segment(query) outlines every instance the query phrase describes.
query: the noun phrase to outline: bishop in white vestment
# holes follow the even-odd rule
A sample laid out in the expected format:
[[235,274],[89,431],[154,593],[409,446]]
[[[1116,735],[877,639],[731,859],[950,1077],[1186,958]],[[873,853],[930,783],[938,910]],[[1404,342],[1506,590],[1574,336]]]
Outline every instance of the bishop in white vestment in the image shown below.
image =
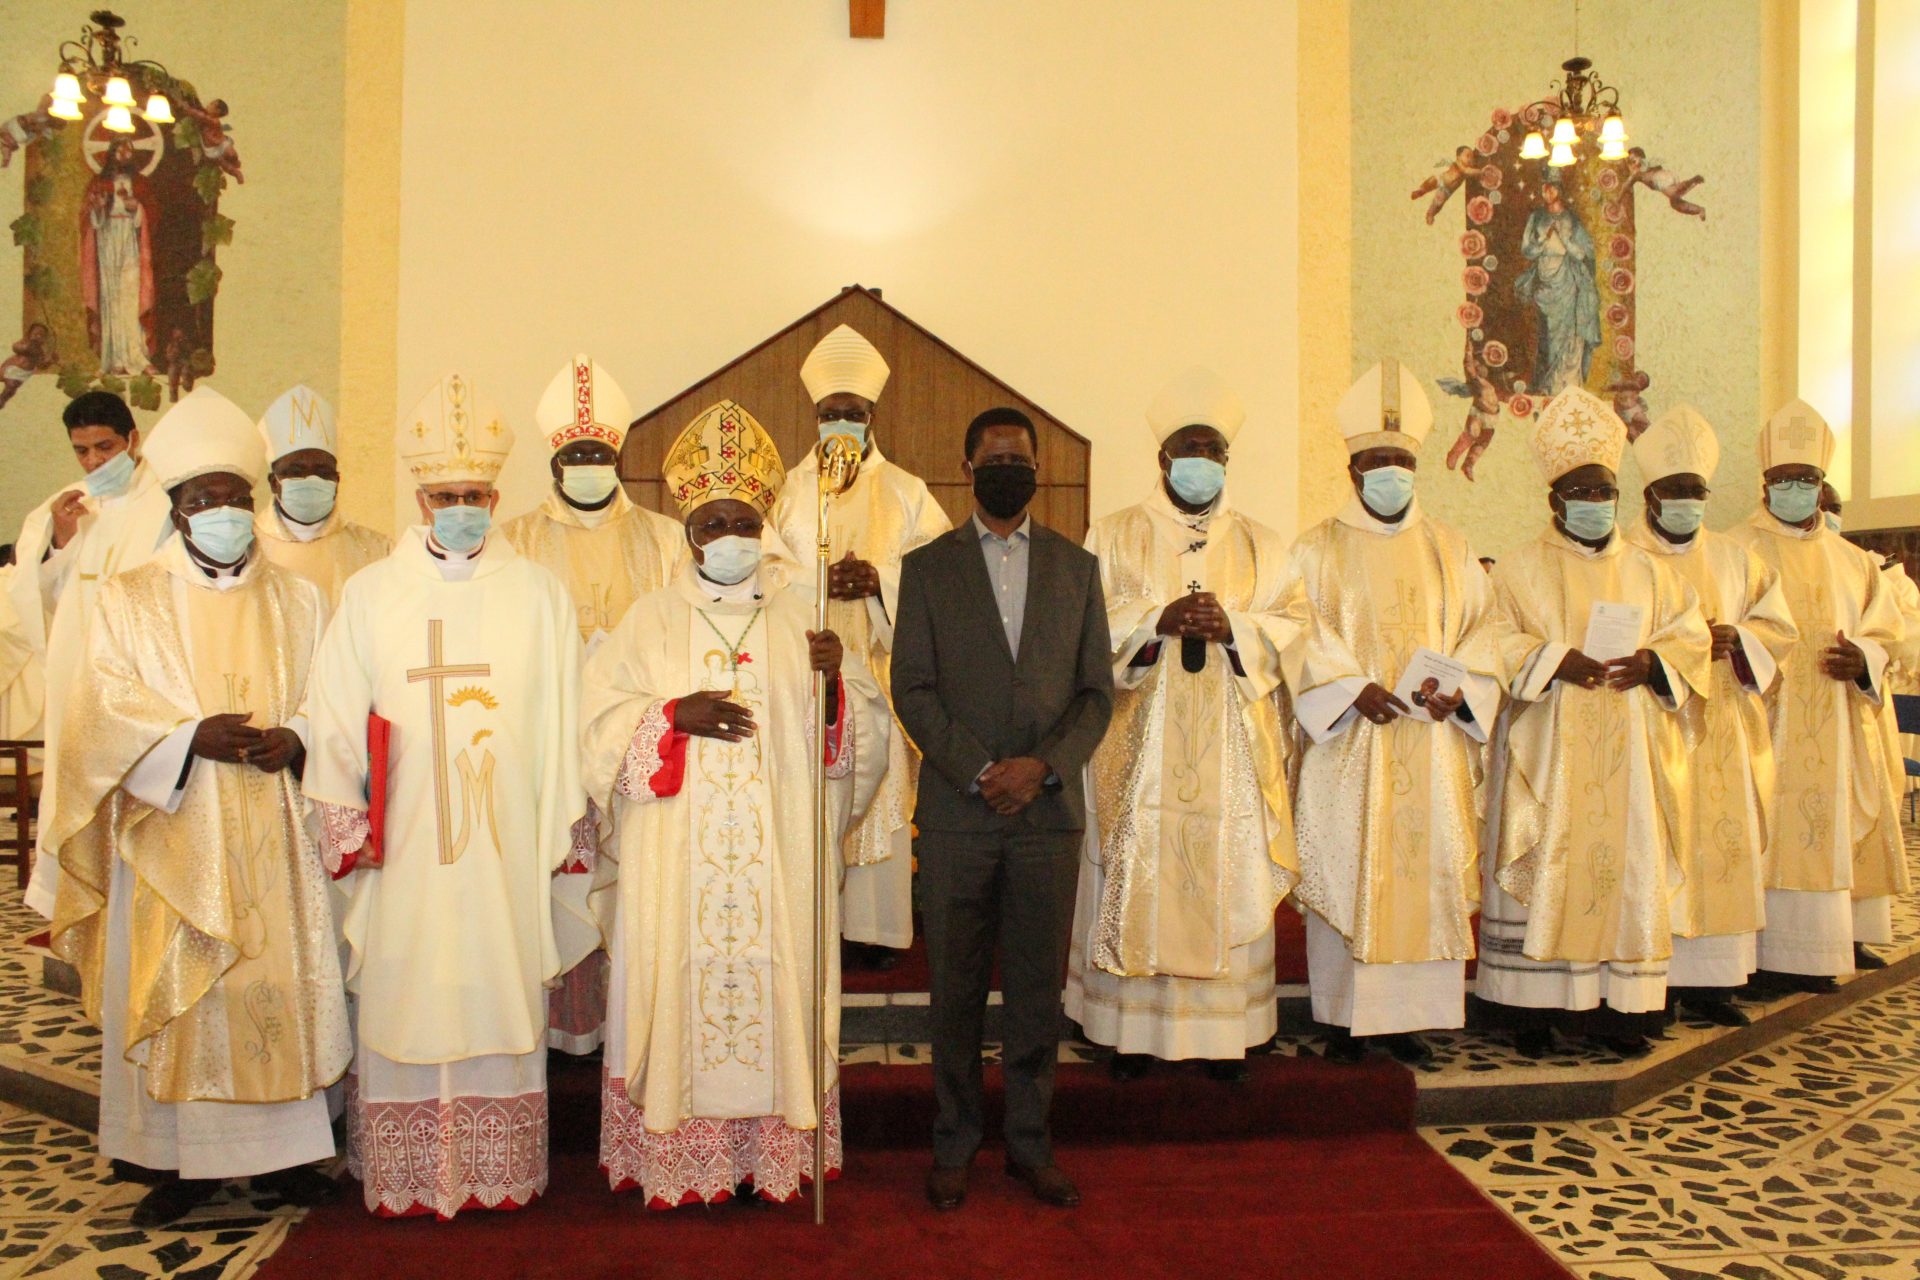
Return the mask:
[[[580,642],[573,605],[560,581],[489,532],[496,478],[513,435],[463,374],[445,377],[400,425],[398,451],[417,483],[424,524],[405,530],[393,554],[349,580],[311,680],[312,749],[306,773],[307,795],[321,806],[329,850],[351,900],[342,926],[351,954],[348,983],[357,1000],[357,1051],[347,1090],[349,1157],[372,1213],[403,1215],[524,1207],[547,1187],[546,986],[559,977],[551,881],[567,865],[590,865],[595,843],[579,773]],[[392,726],[384,778],[370,776],[370,716]],[[385,793],[384,823],[372,830],[369,797]]]
[[269,482],[272,501],[256,518],[256,535],[267,558],[318,584],[335,606],[347,579],[366,566],[388,556],[393,541],[380,532],[345,519],[336,507],[340,480],[337,452],[337,431],[333,406],[304,384],[290,389],[271,404],[258,424],[270,458]]
[[[876,407],[891,372],[878,351],[859,333],[843,323],[820,340],[803,363],[800,376],[815,407],[819,436],[850,435],[864,450],[853,483],[829,499],[830,573],[829,625],[887,692],[891,644],[902,556],[952,527],[922,480],[885,458],[873,430]],[[872,806],[846,837],[841,927],[844,939],[857,945],[855,958],[883,966],[894,961],[890,949],[907,949],[913,942],[911,822],[920,760],[904,731],[890,734],[886,774]],[[819,452],[816,448],[793,469],[772,512],[772,524],[789,549],[807,565],[817,565]]]
[[[825,770],[830,832],[828,875],[837,873],[839,839],[870,803],[888,759],[889,712],[877,683],[831,631],[813,633],[813,589],[793,564],[763,552],[763,519],[781,485],[782,466],[773,442],[744,408],[724,400],[696,418],[670,450],[663,468],[669,492],[683,512],[694,557],[670,585],[641,598],[587,665],[586,757],[590,791],[613,815],[619,846],[619,907],[613,941],[614,973],[605,1048],[600,1161],[616,1191],[636,1187],[652,1208],[718,1202],[742,1193],[786,1201],[811,1177],[814,1144],[824,1136],[829,1174],[842,1165],[837,1074],[839,995],[838,947],[827,946],[825,1033],[829,1056],[826,1112],[817,1113],[813,1048],[814,770]],[[827,675],[829,714],[823,741],[815,731],[812,693],[816,671]]]
[[1713,636],[1711,687],[1663,723],[1669,769],[1689,778],[1667,819],[1681,876],[1674,893],[1669,991],[1690,1010],[1722,1025],[1745,1025],[1749,1019],[1731,1001],[1757,968],[1757,935],[1764,921],[1764,857],[1773,783],[1773,750],[1762,697],[1772,689],[1797,634],[1779,574],[1740,542],[1701,525],[1720,451],[1712,426],[1689,405],[1667,411],[1634,442],[1634,454],[1645,482],[1646,515],[1628,534],[1628,540],[1687,581],[1697,594]]
[[1477,997],[1503,1009],[1524,1054],[1538,1057],[1549,1049],[1554,1026],[1584,1034],[1607,1052],[1638,1056],[1663,1020],[1672,943],[1671,885],[1677,877],[1668,823],[1687,780],[1661,752],[1657,717],[1670,714],[1709,688],[1711,635],[1693,589],[1616,529],[1618,468],[1626,443],[1625,426],[1606,404],[1581,388],[1557,395],[1542,415],[1531,440],[1548,493],[1552,520],[1537,540],[1502,558],[1493,574],[1502,645],[1501,670],[1512,700],[1501,714],[1489,796]]
[[[1432,410],[1418,377],[1395,360],[1369,369],[1340,402],[1337,422],[1348,447],[1354,495],[1340,513],[1304,534],[1292,550],[1292,570],[1304,589],[1310,620],[1307,638],[1288,654],[1295,713],[1307,737],[1299,762],[1296,797],[1301,882],[1294,895],[1305,916],[1310,995],[1315,1021],[1337,1028],[1327,1055],[1356,1062],[1373,1036],[1402,1061],[1426,1062],[1432,1051],[1412,1033],[1464,1025],[1466,960],[1475,954],[1471,916],[1480,899],[1477,789],[1482,777],[1482,748],[1495,724],[1501,696],[1492,589],[1466,538],[1422,511],[1414,489],[1419,447],[1432,425]],[[1411,667],[1436,672],[1410,684],[1404,677]]]
[[1877,558],[1827,528],[1818,509],[1818,492],[1835,447],[1834,434],[1816,409],[1798,400],[1777,411],[1760,433],[1760,460],[1765,486],[1763,506],[1733,535],[1780,575],[1799,634],[1768,701],[1774,752],[1775,782],[1766,867],[1765,928],[1758,941],[1762,984],[1820,992],[1855,970],[1855,945],[1891,943],[1891,896],[1910,889],[1895,782],[1898,742],[1883,711],[1890,662],[1904,640],[1904,624]]
[[301,1166],[335,1154],[324,1089],[348,1066],[350,1042],[325,870],[307,826],[298,777],[305,732],[301,707],[328,610],[319,588],[267,562],[252,543],[251,489],[266,468],[260,442],[247,415],[203,384],[172,411],[179,430],[156,434],[147,454],[158,484],[171,495],[175,533],[155,559],[101,586],[82,671],[67,697],[67,729],[57,761],[59,802],[47,812],[45,839],[61,867],[51,947],[79,970],[86,1013],[102,1028],[99,1146],[102,1156],[164,1174],[132,1212],[136,1227],[170,1222],[213,1195],[221,1179],[263,1175],[282,1194],[308,1204],[332,1196],[332,1180]]

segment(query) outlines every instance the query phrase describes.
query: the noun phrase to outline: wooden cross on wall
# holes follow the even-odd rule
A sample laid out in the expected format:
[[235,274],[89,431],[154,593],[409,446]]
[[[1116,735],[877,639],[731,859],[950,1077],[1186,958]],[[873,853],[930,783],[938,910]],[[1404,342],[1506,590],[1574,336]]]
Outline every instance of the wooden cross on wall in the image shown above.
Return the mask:
[[850,37],[858,39],[884,39],[886,0],[849,0],[849,25]]

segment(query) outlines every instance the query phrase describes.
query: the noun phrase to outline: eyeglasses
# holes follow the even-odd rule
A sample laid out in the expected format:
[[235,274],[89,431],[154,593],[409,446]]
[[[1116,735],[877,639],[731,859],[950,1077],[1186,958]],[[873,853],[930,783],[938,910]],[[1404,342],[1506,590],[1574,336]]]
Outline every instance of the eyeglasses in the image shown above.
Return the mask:
[[1616,485],[1592,485],[1562,489],[1558,491],[1564,501],[1612,501],[1618,499],[1620,493]]
[[872,417],[871,411],[855,408],[820,411],[816,420],[822,425],[843,421],[859,425],[870,424]]
[[482,507],[487,505],[492,495],[492,490],[422,492],[427,506],[438,511],[460,506]]
[[209,496],[188,500],[179,504],[177,508],[182,515],[190,516],[224,507],[232,507],[251,512],[254,508],[253,498],[249,495],[236,498]]
[[1820,485],[1820,481],[1809,479],[1783,479],[1771,483],[1772,489],[1802,493],[1814,492]]

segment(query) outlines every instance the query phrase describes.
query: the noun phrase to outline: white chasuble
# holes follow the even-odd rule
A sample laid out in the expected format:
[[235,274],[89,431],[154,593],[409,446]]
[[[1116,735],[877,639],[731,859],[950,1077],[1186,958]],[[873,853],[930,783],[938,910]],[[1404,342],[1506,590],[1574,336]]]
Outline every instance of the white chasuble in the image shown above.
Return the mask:
[[[1709,687],[1711,636],[1692,588],[1617,534],[1595,552],[1550,529],[1501,561],[1494,576],[1504,671],[1513,700],[1503,713],[1487,822],[1491,849],[1483,884],[1482,949],[1475,992],[1486,1000],[1532,1007],[1591,1008],[1603,1001],[1622,1013],[1662,1008],[1672,944],[1671,893],[1679,873],[1666,823],[1688,778],[1659,756],[1654,717],[1668,714]],[[1562,656],[1584,643],[1594,606],[1605,602],[1639,607],[1639,646],[1652,651],[1668,688],[1664,697],[1648,685],[1625,692],[1570,686],[1553,678]]]
[[[1762,696],[1772,688],[1798,635],[1779,574],[1736,539],[1702,528],[1683,544],[1670,542],[1642,520],[1635,525],[1628,539],[1692,586],[1708,623],[1733,626],[1739,638],[1736,655],[1713,663],[1708,695],[1690,701],[1667,722],[1662,745],[1672,768],[1689,774],[1689,784],[1673,797],[1680,808],[1667,821],[1682,875],[1673,900],[1675,947],[1670,982],[1677,987],[1728,986],[1744,982],[1752,971],[1727,962],[1755,954],[1751,938],[1764,922],[1764,864],[1768,810],[1773,794],[1773,749]],[[1741,938],[1737,946],[1695,942],[1701,938]]]
[[[831,829],[837,839],[870,803],[886,761],[890,716],[877,684],[851,653],[842,664],[840,713],[824,747],[814,740],[806,632],[811,626],[811,588],[786,582],[788,565],[770,563],[743,589],[712,589],[687,568],[671,586],[641,598],[587,666],[586,765],[591,793],[613,813],[620,869],[616,959],[607,1035],[601,1159],[615,1188],[637,1184],[653,1204],[723,1199],[742,1181],[776,1200],[797,1192],[816,1128],[812,1057],[813,875],[811,773],[826,758]],[[676,733],[670,721],[678,700],[699,690],[724,690],[754,711],[755,734],[738,744]],[[838,1047],[838,947],[829,947],[827,1037]],[[828,1164],[838,1167],[837,1081],[831,1081]]]
[[[858,656],[890,700],[890,652],[902,557],[950,529],[950,521],[921,480],[887,460],[876,443],[869,448],[849,489],[829,500],[830,562],[838,562],[850,552],[876,568],[880,593],[863,601],[829,601],[829,623],[849,652]],[[871,808],[846,836],[843,852],[847,867],[842,894],[842,933],[848,940],[905,949],[913,938],[911,826],[920,760],[907,734],[896,725],[889,739],[887,769]],[[773,523],[788,548],[810,568],[817,563],[818,449],[810,451],[788,475],[773,511]]]
[[[1100,559],[1113,651],[1116,690],[1113,724],[1091,763],[1087,857],[1081,869],[1065,996],[1067,1011],[1098,1042],[1166,1058],[1234,1058],[1274,1030],[1273,914],[1295,879],[1293,817],[1287,795],[1284,727],[1273,694],[1281,682],[1281,654],[1300,632],[1298,595],[1287,591],[1284,546],[1272,531],[1230,508],[1225,492],[1200,516],[1178,511],[1158,484],[1148,500],[1095,523],[1086,544]],[[1155,634],[1166,605],[1200,589],[1215,594],[1228,617],[1232,644],[1206,644],[1199,671],[1189,671],[1180,640]]]
[[393,555],[351,578],[322,648],[310,698],[313,739],[305,785],[332,825],[367,809],[369,713],[392,722],[383,861],[352,866],[343,932],[352,951],[348,985],[357,997],[359,1043],[348,1126],[370,1209],[393,1214],[523,1206],[546,1186],[545,984],[558,976],[552,877],[572,856],[572,828],[587,810],[579,773],[579,640],[572,606],[560,581],[493,536],[470,562],[455,567],[415,528],[405,531]]
[[[541,506],[504,524],[501,533],[523,557],[551,571],[565,586],[572,601],[584,653],[590,654],[603,642],[635,598],[665,585],[688,555],[685,531],[678,522],[634,504],[622,490],[616,490],[606,507],[596,511],[578,510],[557,493],[549,493]],[[564,976],[548,997],[549,1046],[574,1054],[587,1054],[600,1046],[607,1002],[609,963],[604,949],[611,930],[618,865],[609,849],[582,873],[556,880],[556,940]]]
[[[1366,1036],[1457,1026],[1464,1020],[1464,961],[1475,953],[1470,916],[1478,903],[1479,818],[1475,798],[1482,775],[1482,747],[1495,723],[1501,699],[1492,588],[1464,536],[1426,517],[1416,500],[1395,523],[1376,520],[1355,497],[1340,514],[1304,534],[1290,553],[1311,620],[1305,638],[1287,654],[1295,711],[1307,735],[1298,762],[1296,827],[1302,876],[1294,897],[1307,909],[1309,983],[1316,1019]],[[1419,707],[1377,726],[1354,710],[1354,699],[1371,682],[1392,690],[1420,647],[1452,658],[1466,666],[1464,716],[1437,723]]]
[[331,606],[337,607],[345,582],[361,569],[386,557],[392,551],[392,540],[377,531],[345,520],[337,510],[316,525],[303,526],[286,519],[276,503],[270,501],[255,517],[256,544],[266,558],[317,584],[326,595]]
[[[1904,643],[1905,626],[1877,559],[1817,523],[1811,531],[1786,525],[1762,508],[1732,534],[1779,574],[1800,637],[1787,654],[1767,702],[1774,751],[1775,785],[1768,832],[1766,927],[1760,939],[1760,967],[1781,972],[1834,976],[1853,971],[1852,943],[1891,941],[1886,898],[1910,890],[1895,777],[1901,770],[1897,736],[1883,710],[1890,664]],[[1820,668],[1822,656],[1841,632],[1866,656],[1865,682],[1836,681]]]
[[103,1030],[101,1146],[104,1154],[194,1177],[240,1176],[325,1158],[333,1149],[324,1091],[347,1066],[350,1044],[324,868],[305,827],[299,788],[291,774],[196,759],[189,754],[192,731],[206,715],[246,711],[260,727],[295,726],[326,613],[318,589],[257,559],[216,586],[174,540],[158,561],[121,576],[102,590],[85,657],[90,678],[75,686],[61,758],[62,802],[48,816],[48,837],[63,865],[52,947],[80,970],[84,1005]]
[[[54,760],[59,747],[63,703],[82,664],[97,593],[108,578],[151,561],[173,532],[168,497],[144,462],[137,465],[128,489],[114,498],[84,498],[87,513],[64,548],[52,550],[51,498],[26,517],[16,544],[17,569],[8,587],[23,633],[43,660],[43,724],[23,726],[25,736],[45,739],[47,760]],[[51,918],[55,907],[59,868],[45,839],[43,826],[25,902],[38,913]],[[57,770],[48,769],[40,803],[43,811],[50,811],[57,797]]]

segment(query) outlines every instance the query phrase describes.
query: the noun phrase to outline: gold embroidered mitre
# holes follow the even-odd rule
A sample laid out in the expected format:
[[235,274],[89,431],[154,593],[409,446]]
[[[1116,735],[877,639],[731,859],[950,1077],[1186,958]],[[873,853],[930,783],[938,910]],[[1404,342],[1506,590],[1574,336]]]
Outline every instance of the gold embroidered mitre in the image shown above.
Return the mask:
[[454,372],[443,377],[400,424],[396,448],[418,485],[467,481],[493,482],[500,472],[515,438],[492,404],[482,397],[463,373]]
[[1575,386],[1554,397],[1540,417],[1531,440],[1541,474],[1549,485],[1569,472],[1586,465],[1598,464],[1617,474],[1626,443],[1626,427],[1606,403],[1584,389]]
[[1665,412],[1633,442],[1633,453],[1647,484],[1675,475],[1692,474],[1710,482],[1716,470],[1720,452],[1716,434],[1703,415],[1689,405],[1679,405]]
[[1433,423],[1432,406],[1417,375],[1396,360],[1388,360],[1375,364],[1358,379],[1340,401],[1335,416],[1350,456],[1374,448],[1398,448],[1417,454]]
[[1830,464],[1836,445],[1834,433],[1820,412],[1804,401],[1796,399],[1781,407],[1761,430],[1759,441],[1760,463],[1763,472],[1775,467],[1791,465],[1811,465],[1825,472]]
[[268,407],[257,424],[270,458],[276,461],[290,453],[310,449],[336,454],[337,427],[334,410],[326,400],[310,387],[299,385],[285,392]]
[[617,452],[624,442],[632,416],[629,401],[614,379],[587,355],[577,354],[550,381],[535,410],[536,426],[545,436],[553,453],[576,441],[587,440],[610,444]]
[[706,502],[728,499],[749,503],[764,514],[772,506],[784,477],[784,467],[772,438],[745,408],[725,399],[702,412],[670,447],[662,467],[668,491],[684,516]]

